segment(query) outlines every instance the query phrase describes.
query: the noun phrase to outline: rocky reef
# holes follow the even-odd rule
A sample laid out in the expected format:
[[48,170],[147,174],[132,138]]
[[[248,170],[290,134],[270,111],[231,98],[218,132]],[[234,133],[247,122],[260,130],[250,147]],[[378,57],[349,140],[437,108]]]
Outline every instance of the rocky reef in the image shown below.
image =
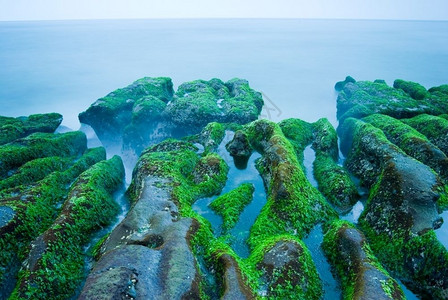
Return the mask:
[[209,81],[197,80],[181,84],[175,92],[170,78],[164,77],[152,78],[146,77],[136,81],[127,87],[116,90],[92,104],[86,111],[79,114],[80,123],[91,125],[105,146],[112,144],[123,144],[123,148],[134,151],[138,155],[146,147],[170,137],[179,137],[198,133],[210,122],[232,123],[244,124],[257,119],[263,105],[262,95],[250,88],[246,80],[236,78],[225,82],[215,78]]
[[103,148],[88,149],[85,135],[81,132],[70,132],[61,134],[49,133],[55,130],[62,120],[59,114],[50,114],[20,118],[23,130],[22,137],[0,146],[1,157],[0,206],[0,298],[5,298],[12,292],[11,298],[46,299],[61,299],[71,296],[77,288],[84,275],[84,258],[83,247],[89,239],[92,232],[110,222],[119,210],[111,195],[121,184],[124,174],[123,165],[119,156],[105,162],[106,154]]
[[447,112],[446,103],[448,96],[442,87],[427,90],[419,84],[400,80],[395,80],[393,89],[380,82],[352,82],[346,83],[338,98],[338,115],[342,121],[338,129],[342,142],[342,151],[348,157],[344,164],[353,174],[360,178],[362,184],[370,190],[369,197],[358,224],[369,242],[372,250],[387,270],[422,298],[443,299],[448,298],[447,269],[448,250],[437,240],[435,232],[443,222],[438,212],[446,208],[447,197],[446,178],[447,165],[444,140],[448,132],[445,126],[446,119],[436,116]]
[[[435,234],[443,224],[441,213],[448,208],[448,89],[446,85],[428,89],[417,83],[397,79],[391,87],[381,80],[359,82],[350,76],[336,84],[339,125],[337,131],[325,117],[313,123],[289,118],[278,123],[258,118],[263,105],[261,94],[251,89],[244,79],[197,81],[182,83],[175,92],[170,77],[143,78],[98,100],[78,116],[82,122],[91,125],[106,148],[88,148],[85,134],[79,131],[54,133],[63,119],[56,113],[14,118],[0,116],[0,299],[322,299],[330,297],[328,277],[339,282],[339,295],[344,299],[405,299],[410,292],[423,299],[448,299],[448,251]],[[139,153],[128,189],[123,189],[124,168],[122,159],[109,153],[111,144]],[[118,221],[119,206],[116,196],[129,200],[129,210]],[[358,219],[349,217],[358,206],[365,207]]]

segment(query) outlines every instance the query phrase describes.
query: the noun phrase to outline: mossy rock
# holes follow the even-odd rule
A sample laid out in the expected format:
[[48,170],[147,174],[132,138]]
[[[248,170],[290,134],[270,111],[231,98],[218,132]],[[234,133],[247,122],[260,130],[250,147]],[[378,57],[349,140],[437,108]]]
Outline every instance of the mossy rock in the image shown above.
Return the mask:
[[335,84],[335,89],[336,91],[340,91],[344,88],[347,83],[355,83],[356,81],[353,77],[349,76],[347,76],[344,81],[340,81]]
[[261,275],[260,279],[264,282],[263,289],[258,293],[269,299],[321,299],[323,293],[322,284],[309,251],[301,240],[286,235],[273,238],[269,238],[257,247],[253,254],[249,259],[255,264]]
[[235,189],[216,198],[210,205],[211,208],[223,217],[223,223],[222,227],[225,232],[229,230],[235,226],[239,219],[240,215],[244,209],[253,199],[253,194],[255,189],[253,185],[249,183],[244,183]]
[[323,248],[341,283],[344,299],[382,299],[386,300],[393,299],[405,299],[403,292],[398,284],[381,265],[370,248],[363,233],[356,229],[353,225],[346,221],[335,220],[331,224],[324,237]]
[[338,140],[336,131],[329,121],[325,118],[323,118],[312,124],[313,128],[313,141],[312,146],[315,151],[318,152],[324,153],[329,156],[335,161],[337,161],[339,157]]
[[37,114],[31,115],[27,117],[20,117],[16,118],[0,116],[0,145],[2,145],[36,132],[52,133],[58,128],[62,121],[62,115],[55,113],[49,113],[47,114]]
[[299,161],[303,166],[303,158],[304,160],[303,152],[307,146],[314,140],[313,133],[313,125],[300,119],[296,119],[290,118],[282,121],[278,123],[283,133],[293,146]]
[[[16,267],[27,255],[29,243],[51,226],[59,211],[58,207],[67,197],[70,186],[81,173],[85,171],[92,165],[106,158],[105,150],[101,148],[88,149],[81,158],[72,158],[73,160],[68,168],[62,171],[57,171],[53,172],[32,186],[20,189],[17,193],[14,189],[5,189],[1,199],[1,203],[14,210],[14,216],[6,226],[1,228],[0,233],[0,288],[6,292],[5,289],[12,277],[16,277],[17,268]],[[4,272],[8,270],[16,270],[13,272]]]
[[263,105],[262,95],[251,88],[246,80],[236,78],[225,82],[215,78],[209,81],[198,80],[181,84],[174,94],[173,85],[170,78],[164,77],[155,78],[145,77],[124,88],[117,90],[98,100],[79,116],[80,121],[93,127],[99,138],[106,146],[121,145],[125,151],[129,150],[138,156],[144,148],[164,140],[169,137],[179,138],[198,133],[209,123],[214,122],[245,124],[258,118]]
[[360,197],[356,187],[348,172],[343,167],[338,165],[331,157],[324,153],[317,153],[315,160],[313,163],[314,168],[313,173],[318,184],[319,189],[329,202],[341,211],[346,211],[352,207],[357,202]]
[[410,119],[403,120],[403,122],[412,127],[427,137],[430,141],[447,155],[448,155],[448,120],[437,116],[423,114]]
[[72,156],[76,156],[83,152],[87,146],[87,141],[84,133],[78,131],[60,134],[40,133],[34,133],[24,138],[19,139],[14,142],[0,146],[0,179],[3,179],[12,175],[15,171],[15,169],[32,160],[40,158],[55,156],[67,157]]
[[413,128],[397,119],[384,115],[375,114],[363,119],[365,121],[382,130],[387,139],[398,146],[407,154],[429,166],[446,181],[448,178],[448,158],[438,147],[433,144],[422,134]]
[[442,114],[448,112],[448,95],[441,93],[428,93],[425,88],[416,83],[406,82],[398,79],[394,84],[397,88],[390,87],[386,84],[382,82],[358,81],[354,83],[348,82],[339,93],[337,101],[337,117],[342,122],[347,118],[351,117],[360,118],[365,117],[371,114],[383,114],[391,116],[395,118],[409,118],[424,113],[428,113],[436,115]]
[[215,121],[224,123],[233,122],[239,124],[244,124],[257,119],[263,105],[263,101],[260,93],[251,89],[247,81],[235,78],[225,83],[216,78],[209,81],[200,80],[184,83],[179,86],[176,96],[173,100],[167,107],[166,112],[170,120],[179,126],[187,127],[192,131],[198,131],[208,123]]
[[300,166],[294,149],[278,125],[266,120],[259,120],[247,125],[246,132],[250,142],[255,148],[259,148],[263,156],[256,164],[268,190],[268,197],[267,202],[251,229],[249,245],[253,248],[262,240],[270,236],[287,233],[296,235],[300,238],[305,236],[316,223],[336,213],[328,205],[322,196],[308,181]]
[[402,79],[398,79],[394,81],[393,87],[397,89],[401,89],[414,99],[417,100],[422,100],[429,96],[427,91],[426,88],[419,84],[414,82],[401,80]]
[[26,266],[20,271],[18,283],[12,297],[24,298],[49,299],[64,298],[72,296],[78,286],[83,275],[83,268],[84,260],[82,248],[89,238],[91,233],[103,226],[110,223],[118,211],[118,206],[112,195],[123,181],[124,175],[124,168],[120,157],[116,156],[107,161],[101,161],[82,173],[73,185],[60,214],[51,227],[35,240],[28,257]]

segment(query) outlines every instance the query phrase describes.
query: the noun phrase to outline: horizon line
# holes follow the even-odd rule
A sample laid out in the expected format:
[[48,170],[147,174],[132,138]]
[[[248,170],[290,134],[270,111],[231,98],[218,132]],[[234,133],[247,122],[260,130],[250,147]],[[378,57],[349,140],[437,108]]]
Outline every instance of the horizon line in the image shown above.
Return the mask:
[[49,19],[32,19],[0,20],[0,22],[39,22],[78,21],[113,21],[154,20],[321,20],[344,21],[397,21],[420,22],[448,22],[448,19],[398,19],[376,18],[340,18],[336,17],[332,18],[294,17],[163,17],[141,18],[130,18],[124,17],[122,18],[83,18]]

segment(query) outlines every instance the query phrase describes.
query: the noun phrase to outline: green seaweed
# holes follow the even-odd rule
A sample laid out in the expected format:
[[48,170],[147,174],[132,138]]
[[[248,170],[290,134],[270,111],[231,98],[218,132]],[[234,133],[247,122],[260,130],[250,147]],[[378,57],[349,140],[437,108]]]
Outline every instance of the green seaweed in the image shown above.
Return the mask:
[[30,250],[30,263],[19,274],[19,281],[10,299],[26,297],[36,299],[63,299],[71,296],[77,287],[83,275],[83,252],[82,247],[88,240],[91,233],[102,226],[110,223],[118,211],[118,206],[111,195],[122,182],[124,175],[124,168],[120,157],[115,156],[109,160],[99,162],[80,175],[73,186],[59,216],[50,228],[41,235],[42,240],[37,239],[34,243],[39,244],[43,243],[41,250]]
[[229,230],[235,226],[238,221],[240,215],[244,209],[253,199],[254,186],[249,183],[243,183],[238,187],[229,192],[222,195],[215,199],[210,205],[211,208],[223,217],[223,223],[222,227],[225,232]]

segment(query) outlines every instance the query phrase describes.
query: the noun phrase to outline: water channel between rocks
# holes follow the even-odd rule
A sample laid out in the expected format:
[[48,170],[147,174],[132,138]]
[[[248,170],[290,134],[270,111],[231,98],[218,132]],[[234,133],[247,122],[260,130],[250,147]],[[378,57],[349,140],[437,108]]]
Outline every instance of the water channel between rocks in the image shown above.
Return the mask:
[[[229,167],[226,184],[223,189],[220,195],[227,193],[244,183],[252,183],[255,189],[252,202],[247,205],[242,212],[236,225],[228,232],[233,238],[231,245],[236,254],[243,258],[249,257],[250,252],[246,240],[249,236],[250,229],[266,202],[266,193],[263,181],[255,166],[256,160],[262,156],[258,153],[254,152],[249,159],[246,168],[240,169],[236,167],[233,159],[228,152],[225,147],[228,142],[232,140],[234,133],[230,131],[226,131],[226,136],[218,147],[217,151],[220,156],[225,160]],[[222,229],[222,217],[214,212],[209,206],[212,201],[218,197],[218,195],[197,200],[192,207],[197,212],[210,221],[215,236],[218,237],[223,234]]]

